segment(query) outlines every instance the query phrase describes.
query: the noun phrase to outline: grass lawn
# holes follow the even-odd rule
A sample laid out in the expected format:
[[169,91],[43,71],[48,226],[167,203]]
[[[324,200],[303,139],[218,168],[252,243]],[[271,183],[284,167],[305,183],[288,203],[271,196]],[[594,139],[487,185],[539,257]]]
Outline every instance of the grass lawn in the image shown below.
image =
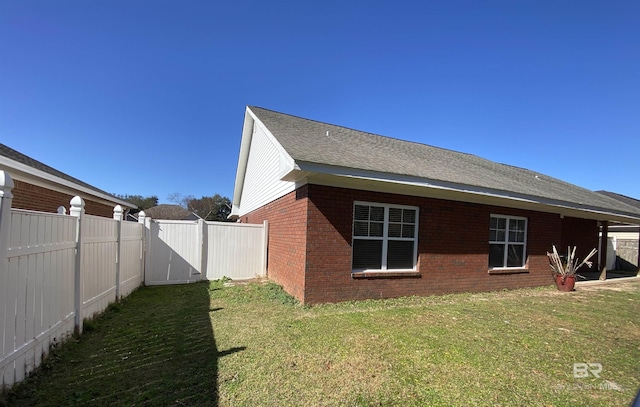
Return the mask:
[[[640,385],[640,280],[597,287],[581,285],[575,293],[561,293],[551,288],[387,300],[376,300],[307,307],[297,304],[273,283],[256,283],[227,287],[221,282],[142,288],[87,327],[89,332],[57,349],[38,373],[0,397],[0,405],[128,405],[171,406],[200,405],[241,406],[501,406],[628,406]],[[574,363],[600,363],[599,378],[578,366],[578,373],[590,376],[574,378]]]

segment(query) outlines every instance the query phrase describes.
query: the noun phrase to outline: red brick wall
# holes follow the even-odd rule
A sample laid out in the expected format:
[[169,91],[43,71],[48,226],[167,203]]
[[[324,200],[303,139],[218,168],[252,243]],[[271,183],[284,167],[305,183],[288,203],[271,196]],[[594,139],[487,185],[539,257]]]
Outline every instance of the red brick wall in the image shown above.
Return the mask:
[[272,280],[283,286],[286,291],[302,302],[305,302],[305,289],[306,251],[307,237],[306,233],[307,225],[307,185],[242,217],[241,221],[247,223],[261,223],[265,220],[269,221],[268,254],[268,277]]
[[[560,254],[567,254],[567,247],[577,246],[576,255],[581,261],[593,249],[599,249],[598,245],[599,241],[599,229],[598,222],[594,220],[583,219],[568,217],[564,217],[562,225],[562,234],[561,245],[556,247]],[[591,270],[597,270],[596,264],[598,259],[598,253],[589,260],[594,261],[594,266]]]
[[[558,215],[434,199],[403,196],[311,185],[309,189],[309,226],[305,301],[309,303],[330,302],[370,298],[384,298],[408,295],[426,295],[459,292],[484,291],[553,284],[546,255],[554,241],[560,241],[562,223]],[[351,236],[353,204],[354,200],[416,206],[420,209],[418,247],[418,269],[421,277],[355,279],[351,278]],[[527,274],[492,275],[488,273],[488,247],[489,221],[491,213],[528,217]]]
[[[13,208],[56,213],[59,206],[64,206],[69,212],[70,202],[73,196],[17,180],[14,180],[13,199],[12,206]],[[85,197],[82,198],[85,200],[85,213],[92,215],[112,218],[113,214],[113,207],[89,200]]]
[[[460,292],[486,291],[548,285],[553,283],[546,255],[552,245],[571,241],[583,246],[597,238],[597,224],[594,230],[595,222],[569,218],[561,219],[559,215],[475,204],[312,185],[307,185],[241,218],[243,222],[259,223],[266,219],[270,226],[269,236],[268,277],[285,287],[286,291],[305,303],[316,303],[373,298],[386,298],[410,295],[427,295]],[[362,201],[419,206],[418,266],[419,277],[354,279],[351,275],[352,214],[354,201]],[[527,241],[527,272],[520,274],[488,274],[488,252],[489,220],[491,214],[519,216],[528,218]]]

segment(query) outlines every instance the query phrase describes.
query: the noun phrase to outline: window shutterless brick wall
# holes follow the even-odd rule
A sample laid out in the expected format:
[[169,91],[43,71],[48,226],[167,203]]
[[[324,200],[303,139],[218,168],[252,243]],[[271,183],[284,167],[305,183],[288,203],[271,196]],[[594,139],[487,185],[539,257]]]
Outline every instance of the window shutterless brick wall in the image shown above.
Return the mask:
[[[260,223],[266,219],[270,222],[268,276],[305,304],[374,298],[387,298],[410,295],[420,296],[458,292],[474,292],[548,285],[553,283],[546,255],[553,244],[558,245],[570,241],[589,246],[587,252],[593,247],[592,242],[597,240],[597,222],[578,219],[561,219],[560,215],[475,204],[313,185],[306,185],[298,190],[263,207],[242,218],[243,222]],[[375,202],[419,207],[418,261],[417,266],[418,276],[379,278],[351,278],[353,205],[354,201]],[[488,266],[489,222],[491,213],[528,218],[526,272],[515,274],[490,274]]]
[[[568,217],[564,217],[563,222],[561,245],[555,245],[560,255],[566,255],[569,246],[576,246],[576,257],[581,260],[593,249],[599,249],[599,229],[597,221]],[[594,264],[591,270],[598,270],[595,264],[599,261],[597,253],[591,260]],[[583,266],[582,271],[586,270],[586,266]]]
[[267,219],[269,223],[267,274],[270,279],[283,286],[286,291],[302,302],[305,302],[305,282],[307,231],[307,185],[242,217],[241,221],[247,223],[261,223]]
[[[63,206],[69,211],[70,201],[74,196],[31,184],[22,181],[14,180],[15,187],[12,191],[13,195],[13,208],[55,213],[57,212],[58,207]],[[85,201],[85,214],[112,218],[113,214],[113,207],[116,205],[111,206],[92,201],[88,196],[81,196]]]

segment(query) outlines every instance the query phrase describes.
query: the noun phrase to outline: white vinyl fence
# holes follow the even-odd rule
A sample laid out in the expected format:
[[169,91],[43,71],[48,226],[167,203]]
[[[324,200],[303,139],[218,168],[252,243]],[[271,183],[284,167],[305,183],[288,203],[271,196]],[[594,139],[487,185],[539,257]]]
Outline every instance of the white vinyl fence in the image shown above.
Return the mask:
[[6,172],[0,171],[0,388],[23,380],[28,373],[38,366],[51,347],[76,330],[82,332],[83,320],[105,310],[109,303],[127,295],[142,283],[144,276],[143,249],[144,225],[122,221],[122,208],[116,206],[113,219],[84,215],[84,201],[79,197],[72,198],[70,215],[44,213],[20,210],[11,208],[13,182]]
[[220,222],[154,220],[146,218],[148,238],[147,259],[148,268],[145,277],[145,285],[153,285],[187,283],[202,280],[215,280],[224,277],[239,280],[265,276],[266,272],[268,223],[260,225]]
[[265,221],[262,225],[218,222],[206,222],[207,238],[207,262],[205,267],[207,280],[214,280],[226,277],[237,280],[266,276],[267,259],[268,223]]
[[70,215],[11,209],[13,181],[7,173],[0,169],[0,389],[21,381],[40,364],[51,348],[75,331],[82,332],[84,320],[104,311],[109,304],[128,295],[143,283],[150,285],[188,283],[204,279],[213,280],[226,276],[235,279],[248,279],[266,275],[268,226],[218,222],[152,220],[140,212],[139,223],[122,222],[122,207],[115,206],[113,219],[84,214],[84,201],[78,196],[71,200]]

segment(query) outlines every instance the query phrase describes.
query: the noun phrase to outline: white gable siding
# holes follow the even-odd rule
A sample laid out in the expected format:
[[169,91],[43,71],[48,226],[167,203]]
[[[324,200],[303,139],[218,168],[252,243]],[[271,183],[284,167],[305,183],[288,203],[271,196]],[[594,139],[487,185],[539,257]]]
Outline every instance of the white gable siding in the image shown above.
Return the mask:
[[253,127],[253,131],[240,203],[239,216],[244,215],[294,190],[295,182],[280,181],[287,165],[286,159],[281,153],[272,137],[267,134],[257,121]]

